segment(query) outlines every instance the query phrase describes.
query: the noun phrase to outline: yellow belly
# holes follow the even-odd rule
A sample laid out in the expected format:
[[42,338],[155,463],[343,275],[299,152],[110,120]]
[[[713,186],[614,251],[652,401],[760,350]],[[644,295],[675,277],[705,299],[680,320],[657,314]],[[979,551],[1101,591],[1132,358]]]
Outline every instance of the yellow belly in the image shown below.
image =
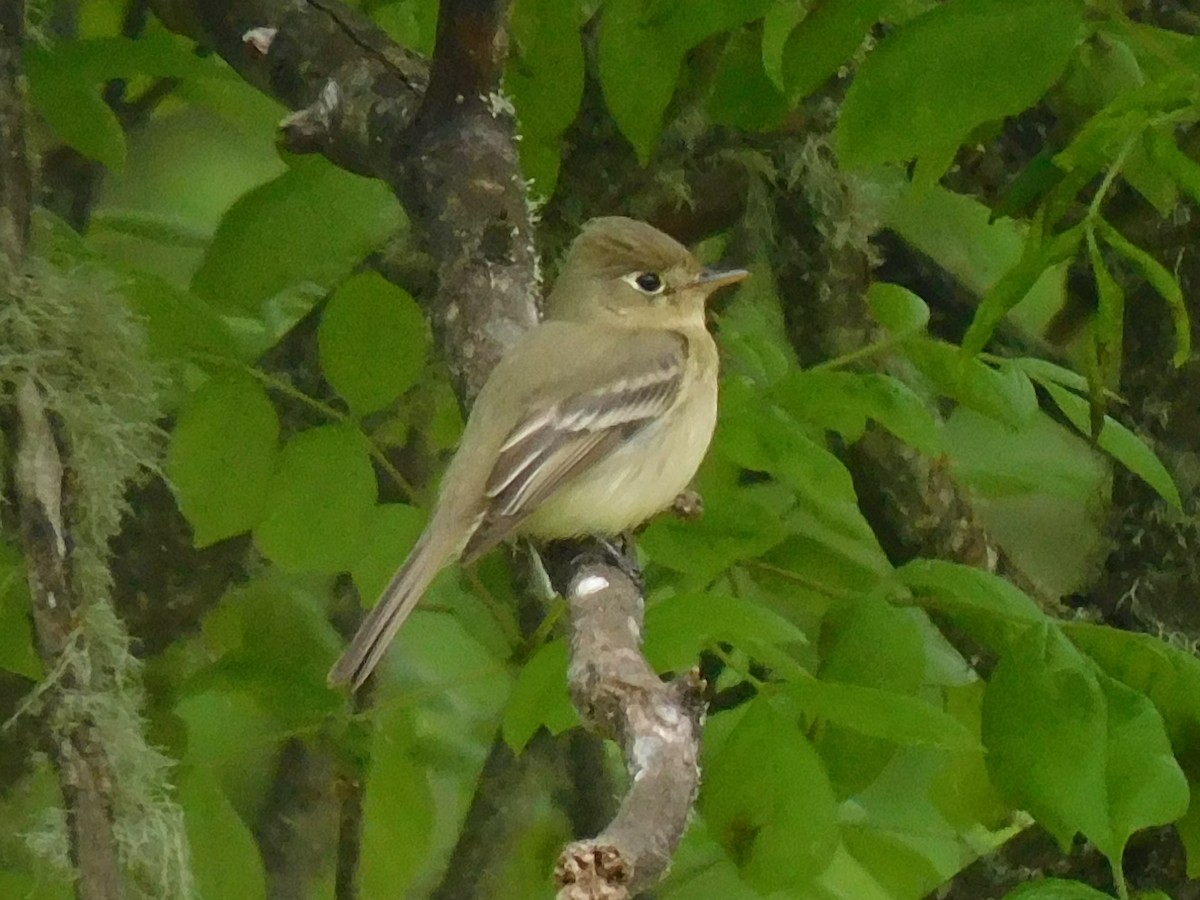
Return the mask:
[[551,495],[519,528],[522,533],[543,538],[563,538],[591,533],[614,535],[635,527],[672,504],[675,498],[689,485],[706,453],[716,423],[716,376],[692,387],[661,419],[645,427],[624,445]]

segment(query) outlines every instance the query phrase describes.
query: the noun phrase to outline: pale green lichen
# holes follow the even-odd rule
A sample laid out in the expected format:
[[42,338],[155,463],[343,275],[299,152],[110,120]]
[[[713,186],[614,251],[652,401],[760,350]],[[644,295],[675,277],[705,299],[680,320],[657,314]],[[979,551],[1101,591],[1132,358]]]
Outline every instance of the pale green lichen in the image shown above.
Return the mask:
[[[168,776],[173,761],[146,742],[139,662],[129,653],[129,638],[111,605],[108,548],[127,509],[125,494],[132,481],[155,469],[163,438],[157,426],[160,377],[146,355],[144,330],[103,269],[86,265],[55,266],[35,259],[26,275],[0,274],[0,405],[12,403],[14,385],[29,377],[35,381],[66,445],[68,527],[72,540],[72,576],[81,607],[76,626],[57,664],[23,709],[47,714],[47,725],[63,753],[73,753],[68,736],[82,724],[92,729],[106,756],[118,854],[131,896],[180,900],[194,896],[183,812],[173,798]],[[70,869],[65,818],[60,810],[48,812],[28,835],[31,850],[65,868]]]

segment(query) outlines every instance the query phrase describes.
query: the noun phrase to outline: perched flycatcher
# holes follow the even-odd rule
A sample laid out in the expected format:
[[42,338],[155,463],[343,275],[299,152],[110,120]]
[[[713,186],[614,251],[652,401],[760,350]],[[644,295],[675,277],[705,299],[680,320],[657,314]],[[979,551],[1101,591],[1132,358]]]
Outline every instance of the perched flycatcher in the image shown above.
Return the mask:
[[468,564],[514,533],[541,538],[565,538],[591,533],[615,535],[639,524],[670,505],[692,479],[709,445],[717,415],[718,352],[705,324],[705,300],[714,289],[746,278],[746,270],[706,271],[683,245],[647,224],[615,216],[589,221],[572,245],[546,304],[546,319],[527,333],[497,365],[474,403],[458,449],[449,466],[429,524],[332,671],[329,681],[360,686],[379,662],[395,634],[440,570],[455,559]]

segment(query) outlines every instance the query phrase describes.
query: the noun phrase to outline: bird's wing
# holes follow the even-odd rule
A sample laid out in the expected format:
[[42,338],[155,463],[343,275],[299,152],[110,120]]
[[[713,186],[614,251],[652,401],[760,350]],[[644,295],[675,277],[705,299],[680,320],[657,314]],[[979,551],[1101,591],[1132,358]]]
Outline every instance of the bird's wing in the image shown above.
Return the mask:
[[666,412],[674,402],[681,387],[686,359],[684,342],[682,338],[661,344],[656,342],[653,352],[640,359],[635,369],[600,377],[599,385],[567,396],[550,405],[532,411],[516,423],[502,445],[484,490],[486,510],[463,550],[462,560],[469,563],[499,543],[559,487],[612,452],[629,437]]

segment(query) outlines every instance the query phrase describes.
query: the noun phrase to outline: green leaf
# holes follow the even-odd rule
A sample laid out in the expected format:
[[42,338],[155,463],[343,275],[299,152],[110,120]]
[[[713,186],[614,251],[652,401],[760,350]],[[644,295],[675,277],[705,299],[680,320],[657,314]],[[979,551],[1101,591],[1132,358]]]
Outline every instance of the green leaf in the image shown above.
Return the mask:
[[[871,179],[894,200],[884,209],[884,222],[910,245],[931,258],[976,296],[983,297],[1011,269],[1022,259],[1029,241],[1029,226],[1024,222],[1002,217],[978,200],[936,185],[918,188],[905,182],[896,171],[881,170]],[[1021,330],[1039,334],[1063,306],[1067,265],[1059,264],[1046,270],[1009,314],[1009,319]]]
[[661,129],[663,116],[672,98],[685,54],[703,40],[760,17],[770,4],[770,0],[749,0],[731,4],[724,0],[696,0],[649,3],[645,0],[609,0],[604,5],[600,31],[599,72],[606,103],[623,135],[629,140],[643,164],[649,159]]
[[[1096,441],[1102,449],[1144,481],[1171,505],[1178,509],[1182,508],[1180,495],[1171,475],[1152,450],[1142,439],[1110,416],[1105,416],[1102,427]],[[1090,409],[1087,401],[1066,389],[1054,384],[1046,384],[1045,389],[1058,407],[1072,424],[1082,433],[1086,435],[1091,433]]]
[[31,622],[31,600],[25,562],[18,549],[0,541],[0,668],[39,681],[43,675],[43,667],[35,646]]
[[87,239],[74,231],[69,224],[45,209],[36,209],[32,218],[34,248],[61,269],[82,271],[113,284],[143,320],[152,354],[158,359],[190,359],[201,353],[233,359],[238,356],[238,348],[230,327],[209,305],[193,294],[135,265],[123,264],[110,253],[99,253],[92,238],[98,216],[93,217]]
[[48,52],[42,46],[29,49],[49,54],[57,67],[70,70],[98,86],[112,79],[134,79],[147,76],[158,78],[192,79],[207,78],[233,83],[237,78],[227,66],[205,55],[196,54],[194,42],[163,29],[148,29],[136,39],[118,35],[65,40],[55,43]]
[[263,517],[254,529],[254,540],[261,551],[284,570],[335,573],[349,569],[362,553],[362,536],[367,517],[376,502],[376,479],[363,437],[355,430],[340,426],[322,426],[304,431],[291,438],[282,450],[270,486]]
[[1053,384],[1060,385],[1079,392],[1087,391],[1089,386],[1086,377],[1072,370],[1039,358],[1029,357],[1005,358],[1002,365],[1020,370],[1034,381],[1041,385]]
[[925,700],[881,688],[839,683],[812,678],[789,681],[785,689],[788,697],[794,700],[806,716],[838,724],[860,734],[902,744],[922,744],[953,750],[967,749],[978,746],[978,742],[961,722]]
[[[1109,488],[1111,468],[1106,459],[1071,428],[1040,412],[1025,428],[1015,432],[995,420],[961,408],[950,416],[945,427],[945,438],[954,476],[964,486],[979,492],[984,499],[991,500],[1037,496],[1056,499],[1081,506],[1074,514],[1082,517]],[[1031,536],[1031,540],[1047,542],[1047,536],[1039,532]],[[1079,541],[1078,532],[1061,536],[1068,541]]]
[[689,592],[652,603],[646,611],[644,627],[646,657],[658,671],[684,671],[695,665],[701,652],[719,642],[726,642],[752,653],[758,648],[808,643],[804,633],[786,619],[764,606],[727,595]]
[[981,825],[992,830],[1001,830],[1012,822],[1012,809],[999,795],[986,772],[986,752],[980,741],[983,698],[987,688],[983,681],[975,681],[962,686],[943,688],[947,712],[962,722],[977,745],[947,753],[942,764],[932,774],[928,800],[949,825],[960,834]]
[[788,339],[780,299],[775,289],[775,279],[768,265],[760,261],[751,266],[751,276],[723,311],[719,320],[719,338],[722,350],[722,360],[727,382],[736,377],[745,377],[762,384],[772,384],[799,365],[795,352]]
[[371,18],[398,43],[427,57],[432,57],[435,43],[438,7],[437,0],[404,0],[373,6],[370,11]]
[[926,664],[923,636],[914,611],[896,608],[875,595],[868,595],[851,605],[831,611],[822,636],[824,656],[821,671],[822,680],[884,689],[900,694],[913,694],[923,682]]
[[1034,882],[1027,882],[1005,895],[1004,900],[1111,900],[1111,896],[1080,882],[1053,878],[1049,878]]
[[1092,231],[1087,233],[1087,242],[1090,265],[1097,285],[1098,305],[1093,334],[1099,371],[1099,389],[1092,392],[1102,398],[1103,386],[1116,383],[1119,377],[1122,354],[1125,308],[1124,292],[1107,268]]
[[1186,874],[1189,879],[1195,879],[1200,878],[1200,796],[1200,784],[1193,778],[1190,784],[1192,792],[1192,800],[1187,813],[1175,823],[1175,828],[1185,849],[1187,860]]
[[541,727],[556,735],[579,724],[578,715],[571,703],[567,688],[568,666],[568,647],[565,639],[560,638],[543,645],[522,667],[518,674],[503,715],[501,731],[505,741],[515,753],[520,753]]
[[1143,828],[1170,823],[1184,815],[1189,806],[1189,791],[1187,781],[1174,756],[1160,714],[1146,697],[1112,678],[1101,676],[1100,683],[1107,701],[1107,721],[1106,774],[1109,833],[1103,837],[1089,835],[1115,868],[1120,865],[1126,843],[1132,834]]
[[352,577],[364,607],[373,606],[422,533],[427,519],[426,512],[416,507],[400,503],[378,504],[367,513],[363,523],[362,538],[362,552],[351,566]]
[[[679,76],[682,54],[660,27],[642,22],[644,0],[609,0],[604,6],[598,57],[600,79],[606,104],[623,135],[630,141],[643,165],[648,161],[662,126],[662,119],[673,94]],[[654,53],[643,52],[647,45],[656,48]]]
[[[872,530],[862,515],[852,479],[847,469],[828,449],[812,439],[796,420],[744,384],[734,381],[725,386],[717,436],[717,454],[745,469],[771,475],[778,483],[792,489],[796,506],[787,514],[786,527],[796,534],[801,534],[826,544],[845,557],[846,562],[878,575],[890,571],[890,565]],[[766,523],[764,519],[756,527],[761,530]]]
[[427,769],[414,758],[415,736],[409,710],[402,705],[392,705],[376,721],[370,750],[369,773],[370,789],[366,791],[363,803],[360,883],[363,897],[394,897],[411,895],[413,882],[425,866],[434,831],[436,809]]
[[882,282],[873,282],[868,290],[866,299],[874,318],[894,336],[898,337],[913,333],[924,331],[930,318],[930,311],[927,303],[918,295],[899,285]]
[[782,75],[788,100],[795,102],[811,94],[823,85],[860,47],[876,22],[892,7],[897,5],[895,0],[821,0],[808,6],[808,11],[788,36],[782,55]]
[[706,107],[714,123],[748,131],[768,131],[778,128],[789,112],[789,104],[772,83],[763,68],[762,39],[758,29],[743,28],[731,35],[721,56],[713,80],[713,88]]
[[[256,751],[287,737],[286,729],[274,716],[265,703],[246,690],[213,684],[217,681],[205,670],[202,674],[185,682],[171,712],[184,727],[186,736],[181,761],[186,765],[217,767],[228,789],[234,789],[233,798],[239,800],[268,783],[273,774],[269,761]],[[222,643],[213,648],[218,652],[225,651],[226,645]]]
[[1187,812],[1174,823],[1187,852],[1189,877],[1200,877],[1200,727],[1200,662],[1193,654],[1151,636],[1083,622],[1068,622],[1063,627],[1071,640],[1101,666],[1105,673],[1152,701],[1162,717],[1175,754],[1189,777],[1191,788],[1191,802]]
[[318,331],[318,344],[321,366],[329,383],[344,397],[356,412],[365,414],[385,407],[416,383],[424,367],[427,348],[425,320],[411,295],[374,273],[351,277],[338,288],[325,309]]
[[1145,135],[1151,160],[1163,168],[1172,177],[1179,188],[1191,198],[1194,203],[1200,204],[1200,164],[1181,151],[1173,137],[1155,130],[1151,130]]
[[552,0],[528,0],[514,7],[510,31],[517,53],[510,57],[506,82],[519,110],[522,133],[543,136],[560,136],[576,118],[584,86],[584,52],[579,32],[580,14],[577,6]]
[[962,341],[962,348],[970,356],[982,351],[1010,310],[1024,298],[1048,269],[1075,256],[1084,235],[1085,229],[1080,224],[1043,242],[1026,253],[1020,262],[1006,272],[984,296]]
[[254,836],[232,805],[221,784],[210,769],[195,765],[182,768],[175,780],[178,799],[184,811],[191,865],[199,895],[207,897],[265,897],[267,892],[266,875]]
[[922,606],[936,609],[946,614],[981,642],[1001,651],[1022,639],[1026,632],[1045,623],[1047,618],[1029,597],[1004,579],[985,571],[964,565],[934,560],[918,559],[896,569],[897,582],[912,591]]
[[131,306],[143,318],[151,351],[158,357],[168,359],[192,359],[198,354],[235,358],[240,354],[231,330],[209,305],[191,293],[177,288],[157,276],[130,268],[123,274],[121,290]]
[[584,85],[584,55],[581,38],[578,5],[557,0],[527,0],[513,6],[510,36],[514,50],[509,56],[505,77],[505,85],[516,106],[522,139],[519,145],[523,173],[534,181],[537,191],[547,197],[553,193],[559,166],[561,137],[578,113]]
[[688,575],[697,582],[706,583],[738,561],[759,556],[786,538],[789,530],[756,492],[726,487],[702,487],[702,495],[705,499],[706,512],[699,520],[687,522],[664,516],[651,523],[641,535],[639,545],[653,562]]
[[1139,63],[1136,54],[1127,42],[1130,35],[1122,36],[1115,28],[1098,27],[1091,39],[1081,44],[1068,70],[1061,81],[1060,88],[1064,96],[1071,104],[1089,112],[1100,110],[1125,91],[1136,88],[1145,82],[1146,75]]
[[1110,832],[1106,802],[1106,749],[1108,738],[1104,693],[1092,668],[1053,628],[1047,626],[1028,630],[1024,638],[1007,649],[989,680],[983,708],[983,738],[988,750],[988,769],[995,783],[1012,803],[1029,811],[1058,841],[1065,851],[1078,831],[1102,842]]
[[1152,700],[1164,718],[1175,748],[1181,754],[1192,753],[1196,764],[1200,765],[1200,660],[1190,653],[1149,635],[1083,622],[1065,622],[1062,627],[1074,643],[1100,666],[1105,673]]
[[984,704],[984,738],[989,750],[989,768],[1002,790],[1046,826],[1065,848],[1080,830],[1118,867],[1129,836],[1141,828],[1164,824],[1184,815],[1189,800],[1186,780],[1173,756],[1161,716],[1146,697],[1112,678],[1096,672],[1057,631],[1049,627],[1031,632],[1005,654],[989,682]]
[[1013,219],[1030,215],[1038,202],[1055,188],[1062,183],[1067,174],[1053,162],[1053,150],[1046,148],[1035,155],[1003,190],[998,199],[992,206],[992,219]]
[[1014,429],[1026,427],[1038,411],[1037,396],[1029,379],[1023,371],[1007,366],[996,369],[976,358],[965,358],[959,348],[930,338],[916,337],[906,341],[905,348],[910,359],[920,372],[939,392],[971,409],[995,419]]
[[777,710],[767,698],[753,699],[742,717],[705,769],[699,804],[711,832],[720,841],[748,881],[762,892],[793,890],[813,880],[832,860],[839,842],[834,795],[817,753],[792,721]]
[[[887,885],[887,897],[925,897],[946,880],[935,863],[937,847],[945,838],[933,822],[924,827],[916,826],[910,831],[888,823],[877,824],[871,820],[869,810],[867,819],[843,824],[842,835],[844,846],[863,867],[882,885]],[[860,897],[857,893],[842,896]],[[827,883],[823,876],[820,882]]]
[[780,94],[787,94],[784,77],[784,58],[785,48],[793,30],[807,14],[807,10],[800,5],[787,0],[777,0],[763,17],[762,50],[762,65],[765,73]]
[[101,95],[101,81],[72,66],[55,51],[30,42],[25,54],[25,67],[29,83],[29,95],[32,106],[39,112],[63,143],[114,171],[123,169],[126,156],[126,143],[123,126]]
[[940,5],[905,24],[888,36],[860,67],[843,104],[837,130],[838,155],[848,167],[868,167],[941,153],[948,147],[957,147],[977,125],[1022,111],[1037,102],[1064,69],[1083,33],[1082,5],[1074,0],[962,0]]
[[161,245],[200,250],[206,247],[211,237],[209,231],[180,216],[138,209],[123,209],[110,207],[97,209],[92,215],[88,224],[88,235],[93,236],[107,232],[140,238]]
[[197,674],[187,687],[190,692],[205,689],[215,682],[230,691],[247,691],[271,714],[281,737],[286,731],[318,726],[342,704],[339,695],[328,687],[326,676],[343,643],[327,618],[325,604],[329,584],[322,580],[285,575],[277,568],[266,567],[260,575],[229,590],[218,605],[204,620],[203,631],[208,652],[218,656],[213,665]]
[[1173,359],[1175,367],[1182,366],[1191,356],[1191,338],[1190,319],[1179,282],[1174,275],[1146,251],[1129,241],[1114,228],[1102,219],[1097,219],[1096,228],[1108,245],[1118,252],[1137,269],[1151,286],[1166,300],[1173,319],[1176,341],[1176,349]]
[[788,411],[798,419],[839,432],[849,443],[861,438],[868,419],[875,421],[899,438],[927,455],[938,455],[942,450],[940,424],[924,401],[903,383],[888,375],[877,373],[858,373],[823,370],[794,371],[776,385],[772,393]]
[[404,221],[398,202],[382,182],[350,174],[320,157],[306,157],[280,176],[244,194],[225,213],[193,281],[191,289],[220,311],[241,315],[260,315],[265,302],[276,294],[305,285],[327,290],[349,273],[365,257],[401,228]]
[[193,528],[195,544],[200,548],[250,529],[260,521],[277,452],[279,422],[273,405],[259,384],[247,376],[239,374],[213,379],[200,388],[181,408],[167,448],[166,473],[176,491],[180,508]]
[[[926,668],[925,641],[915,611],[895,608],[875,594],[868,594],[855,602],[831,609],[823,628],[822,641],[824,655],[820,671],[821,680],[883,691],[902,697],[914,695],[923,682]],[[873,782],[896,752],[896,745],[889,740],[864,739],[861,729],[828,722],[820,733],[817,745],[840,796],[854,796]]]
[[[1090,118],[1077,131],[1066,148],[1054,157],[1054,164],[1071,174],[1046,200],[1051,215],[1046,221],[1055,221],[1069,210],[1078,192],[1090,179],[1113,163],[1127,143],[1151,126],[1156,119],[1177,114],[1180,108],[1192,104],[1195,93],[1194,75],[1181,69],[1120,90],[1106,106]],[[1134,145],[1126,162],[1134,162],[1140,154],[1140,148]]]

